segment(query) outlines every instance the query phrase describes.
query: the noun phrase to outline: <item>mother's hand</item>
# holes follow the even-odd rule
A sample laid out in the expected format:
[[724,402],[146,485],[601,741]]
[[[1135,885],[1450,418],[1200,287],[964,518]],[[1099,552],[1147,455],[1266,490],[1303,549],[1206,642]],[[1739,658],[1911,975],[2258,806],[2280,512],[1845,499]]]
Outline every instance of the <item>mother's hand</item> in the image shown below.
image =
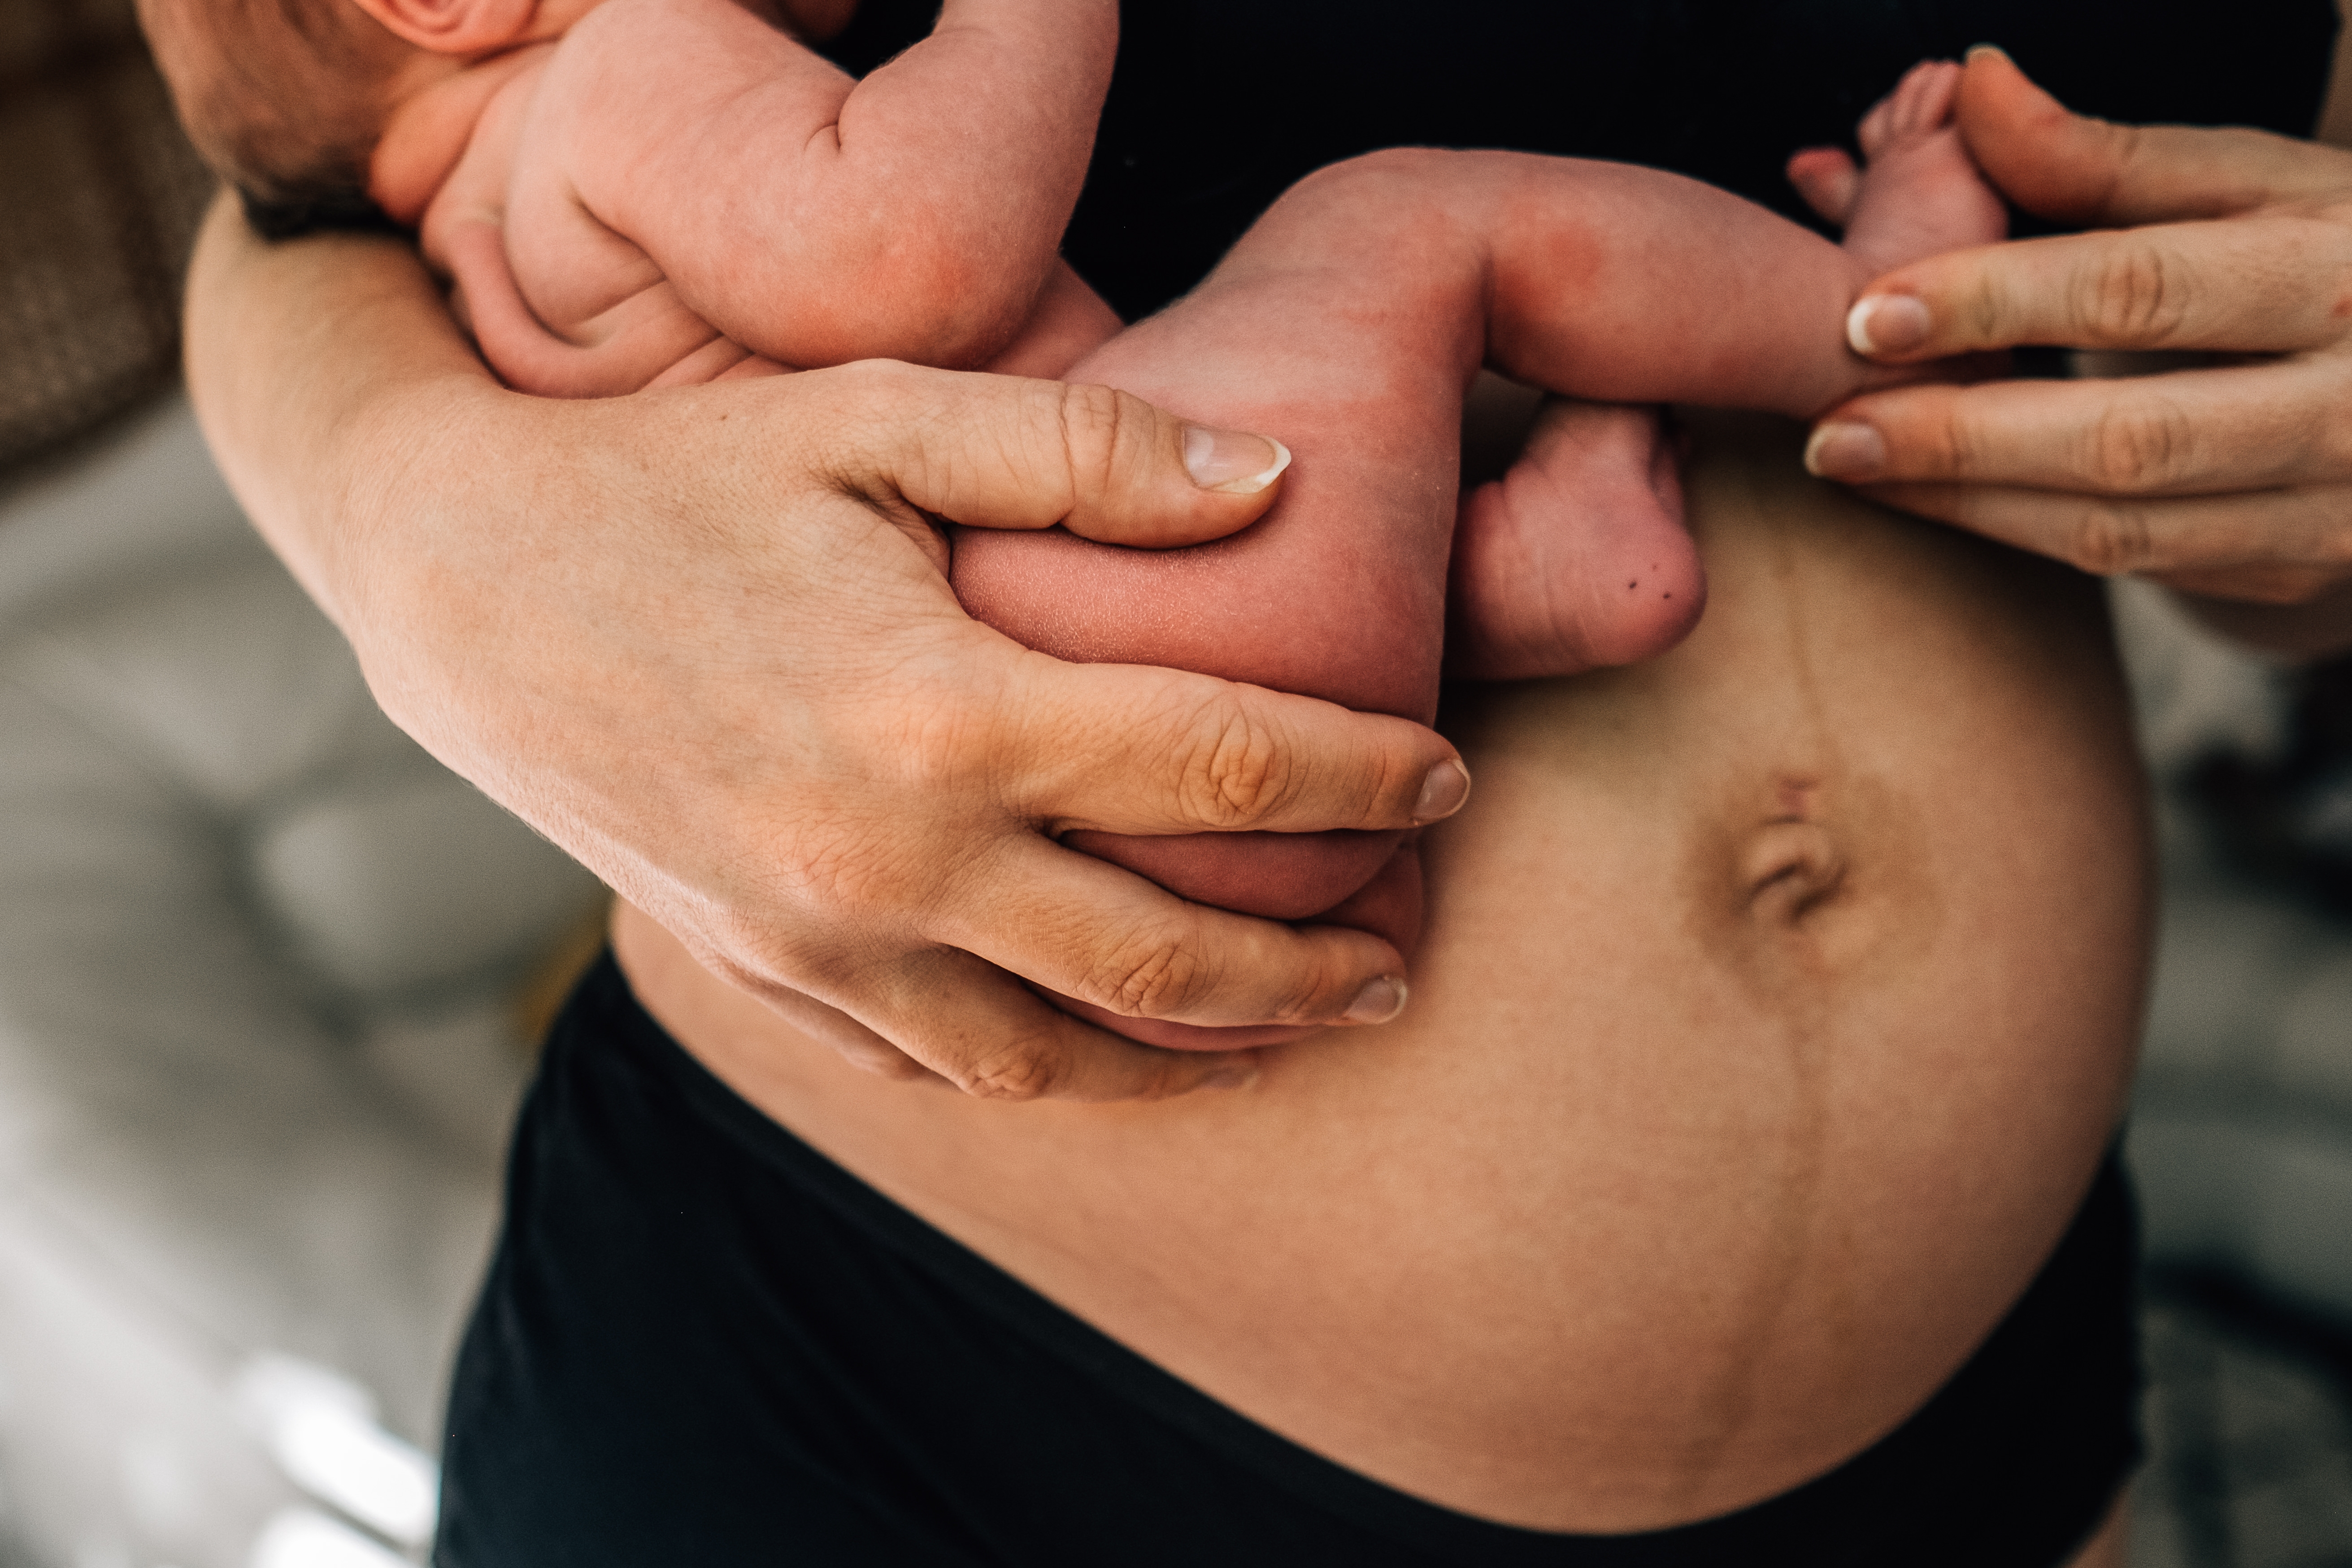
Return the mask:
[[2254,131],[2119,126],[2073,115],[2040,91],[1997,49],[1971,54],[1958,108],[1968,146],[1991,181],[2030,212],[2105,230],[1962,251],[1906,267],[1870,285],[1849,322],[1856,350],[1894,363],[2030,343],[2095,350],[2200,351],[2233,356],[2228,363],[2130,379],[1915,385],[1864,395],[1824,416],[1808,450],[1809,467],[1899,505],[2101,573],[2145,575],[2186,592],[2224,629],[2292,651],[2317,651],[2352,641],[2352,154]]
[[253,517],[352,640],[382,706],[435,753],[578,857],[719,972],[877,1071],[931,1070],[974,1093],[1109,1098],[1171,1093],[1248,1071],[1246,1061],[1146,1049],[1084,1025],[1034,997],[1013,974],[1126,1014],[1209,1024],[1383,1022],[1402,1002],[1401,955],[1362,931],[1292,928],[1196,906],[1054,841],[1053,833],[1407,827],[1458,807],[1468,784],[1451,746],[1421,726],[1173,670],[1063,664],[1024,649],[962,615],[929,516],[1154,545],[1217,537],[1250,521],[1271,500],[1265,440],[1196,430],[1124,394],[882,363],[610,400],[554,403],[505,393],[480,368],[404,247],[348,238],[263,248],[225,202],[207,223],[191,284],[190,374],[209,436]]

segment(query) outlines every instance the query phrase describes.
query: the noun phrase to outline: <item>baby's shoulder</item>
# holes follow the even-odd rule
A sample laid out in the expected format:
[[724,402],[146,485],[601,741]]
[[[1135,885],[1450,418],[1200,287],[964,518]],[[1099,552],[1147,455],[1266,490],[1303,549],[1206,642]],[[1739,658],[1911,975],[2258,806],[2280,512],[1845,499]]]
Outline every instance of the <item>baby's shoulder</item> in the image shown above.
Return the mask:
[[603,0],[563,34],[557,58],[576,66],[619,66],[638,75],[677,65],[710,66],[748,50],[755,57],[808,52],[788,31],[736,0]]

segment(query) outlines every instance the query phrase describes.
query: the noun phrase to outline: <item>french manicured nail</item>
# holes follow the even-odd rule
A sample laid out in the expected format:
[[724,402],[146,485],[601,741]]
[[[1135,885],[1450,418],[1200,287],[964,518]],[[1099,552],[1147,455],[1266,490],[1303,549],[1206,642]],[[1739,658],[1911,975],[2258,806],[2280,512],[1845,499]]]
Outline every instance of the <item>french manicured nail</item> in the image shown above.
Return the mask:
[[1280,443],[1265,437],[1195,426],[1186,427],[1183,439],[1183,460],[1189,474],[1198,487],[1221,493],[1245,495],[1262,491],[1282,474],[1292,459],[1289,450]]
[[1883,471],[1887,456],[1882,435],[1869,425],[1849,422],[1830,422],[1817,426],[1808,440],[1803,459],[1807,470],[1817,477],[1848,480],[1871,479]]
[[1408,986],[1401,977],[1382,976],[1367,983],[1342,1016],[1344,1022],[1366,1025],[1384,1024],[1395,1018],[1404,1008],[1408,996]]
[[1201,1087],[1213,1089],[1235,1089],[1246,1088],[1255,1083],[1259,1076],[1259,1068],[1255,1060],[1220,1068],[1201,1080]]
[[1846,326],[1849,344],[1859,354],[1901,353],[1917,346],[1927,339],[1931,325],[1927,307],[1914,295],[1884,295],[1861,299],[1850,310]]
[[1465,768],[1459,762],[1448,760],[1434,766],[1425,777],[1414,808],[1413,820],[1416,826],[1437,821],[1455,814],[1465,802],[1470,791],[1471,781]]

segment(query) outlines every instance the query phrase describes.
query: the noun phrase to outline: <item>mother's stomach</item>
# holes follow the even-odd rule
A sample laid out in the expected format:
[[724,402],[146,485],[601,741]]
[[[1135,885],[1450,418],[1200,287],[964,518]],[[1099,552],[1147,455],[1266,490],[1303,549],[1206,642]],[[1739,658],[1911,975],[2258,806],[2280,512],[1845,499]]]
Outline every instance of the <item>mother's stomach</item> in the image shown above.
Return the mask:
[[2061,569],[1885,513],[1801,477],[1782,427],[1727,426],[1712,433],[1690,476],[1691,508],[1712,583],[1706,617],[1682,648],[1641,668],[1456,695],[1444,720],[1478,781],[1471,807],[1428,838],[1429,921],[1402,1019],[1273,1049],[1254,1088],[1139,1106],[1001,1105],[866,1076],[699,970],[642,916],[623,915],[620,954],[647,1007],[738,1091],[870,1184],[1129,1346],[1250,1417],[1346,1466],[1443,1505],[1537,1529],[1619,1531],[1660,1527],[1739,1508],[1832,1468],[1897,1425],[1956,1369],[2020,1294],[2064,1228],[2113,1131],[2136,1042],[2147,945],[2148,859],[2142,789],[2096,586]]

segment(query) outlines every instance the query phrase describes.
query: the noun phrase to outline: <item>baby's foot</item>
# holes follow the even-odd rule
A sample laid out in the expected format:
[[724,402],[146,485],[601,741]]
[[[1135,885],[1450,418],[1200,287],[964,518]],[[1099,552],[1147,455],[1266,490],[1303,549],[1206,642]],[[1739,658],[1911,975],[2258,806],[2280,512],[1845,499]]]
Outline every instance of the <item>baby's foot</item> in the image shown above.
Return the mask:
[[1500,479],[1479,486],[1463,499],[1449,578],[1447,671],[1477,680],[1533,679],[1639,661],[1673,646],[1694,625],[1705,602],[1705,581],[1694,542],[1684,526],[1675,455],[1654,409],[1548,399],[1518,460]]
[[1825,218],[1844,227],[1844,247],[1874,275],[1927,257],[2005,238],[2006,208],[1966,153],[1952,115],[1963,68],[1950,61],[1928,61],[1916,66],[1863,120],[1857,132],[1867,166],[1861,170],[1838,148],[1809,149],[1791,157],[1787,174],[1807,202]]

